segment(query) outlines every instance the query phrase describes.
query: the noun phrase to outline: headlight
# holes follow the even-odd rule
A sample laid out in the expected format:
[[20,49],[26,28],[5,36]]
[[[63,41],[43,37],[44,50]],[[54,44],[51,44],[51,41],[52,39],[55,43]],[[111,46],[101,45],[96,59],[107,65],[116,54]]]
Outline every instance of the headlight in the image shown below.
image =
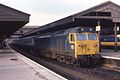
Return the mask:
[[74,45],[69,46],[72,48],[70,49],[74,49]]

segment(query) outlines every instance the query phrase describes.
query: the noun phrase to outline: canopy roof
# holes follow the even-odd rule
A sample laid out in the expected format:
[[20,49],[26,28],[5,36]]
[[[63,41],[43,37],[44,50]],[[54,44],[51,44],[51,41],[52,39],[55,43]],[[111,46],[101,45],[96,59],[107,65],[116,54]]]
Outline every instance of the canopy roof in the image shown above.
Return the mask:
[[94,27],[98,25],[98,21],[99,21],[102,28],[102,29],[101,33],[106,34],[114,33],[113,31],[114,23],[118,23],[117,24],[118,27],[120,24],[120,6],[110,1],[106,1],[108,2],[105,2],[101,4],[88,9],[84,11],[80,12],[76,14],[74,14],[65,18],[59,20],[45,25],[44,26],[40,26],[39,28],[32,30],[24,34],[23,36],[28,36],[37,34],[41,34],[54,31],[62,29],[67,29],[67,28],[80,26],[85,27]]
[[20,11],[9,7],[2,4],[0,4],[0,42],[4,39],[9,37],[16,31],[22,27],[27,23],[29,22],[29,17],[30,15],[26,13]]

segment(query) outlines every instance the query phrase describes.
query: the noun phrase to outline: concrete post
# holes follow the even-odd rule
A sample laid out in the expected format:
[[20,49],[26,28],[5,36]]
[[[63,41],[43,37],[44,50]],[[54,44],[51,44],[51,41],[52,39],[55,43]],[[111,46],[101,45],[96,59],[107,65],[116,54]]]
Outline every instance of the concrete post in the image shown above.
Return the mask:
[[117,25],[118,24],[114,23],[114,29],[115,41],[115,50],[114,48],[115,52],[118,52],[117,41]]
[[[98,35],[99,41],[99,52],[101,52],[101,46],[100,35],[100,31],[98,31]],[[97,22],[98,26],[100,26],[100,21]]]

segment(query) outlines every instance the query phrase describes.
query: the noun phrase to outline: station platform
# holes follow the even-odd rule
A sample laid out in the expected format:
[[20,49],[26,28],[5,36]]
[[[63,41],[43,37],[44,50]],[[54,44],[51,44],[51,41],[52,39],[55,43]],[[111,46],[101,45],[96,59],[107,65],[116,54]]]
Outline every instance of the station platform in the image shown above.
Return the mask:
[[120,50],[117,51],[119,52],[115,52],[114,50],[103,49],[103,51],[102,49],[100,53],[103,59],[104,65],[104,66],[111,67],[117,69],[119,69],[120,71]]
[[13,50],[9,49],[7,50],[3,50],[0,54],[0,80],[67,80],[67,79],[55,73],[39,64],[38,64],[35,62],[29,59]]
[[120,60],[120,50],[118,50],[118,52],[113,51],[115,50],[102,49],[100,53],[101,54],[103,58],[108,58],[113,59]]

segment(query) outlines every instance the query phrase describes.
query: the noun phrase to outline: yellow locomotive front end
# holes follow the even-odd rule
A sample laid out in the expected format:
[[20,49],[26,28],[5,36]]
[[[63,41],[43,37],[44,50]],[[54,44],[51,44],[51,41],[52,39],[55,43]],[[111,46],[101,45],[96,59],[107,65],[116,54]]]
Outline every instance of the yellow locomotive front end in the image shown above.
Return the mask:
[[92,33],[83,33],[79,34],[76,34],[76,43],[75,41],[76,46],[75,55],[76,53],[75,57],[77,58],[77,56],[82,55],[92,55],[100,53],[99,52],[99,41],[97,35],[98,34]]
[[98,53],[99,53],[99,42],[98,35],[95,33],[88,32],[85,32],[81,33],[73,33],[69,34],[69,39],[70,37],[69,41],[70,39],[70,43],[74,45],[74,57],[79,61],[83,63],[90,63],[92,60],[92,62],[97,61],[98,58],[100,57]]

